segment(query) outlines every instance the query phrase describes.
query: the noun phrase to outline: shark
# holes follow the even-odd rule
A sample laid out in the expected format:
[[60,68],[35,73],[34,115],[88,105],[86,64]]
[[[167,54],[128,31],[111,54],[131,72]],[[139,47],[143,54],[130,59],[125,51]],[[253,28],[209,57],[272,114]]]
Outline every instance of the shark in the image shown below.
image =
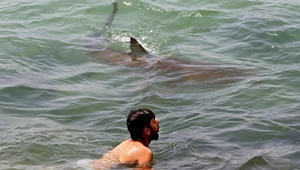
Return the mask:
[[[92,33],[89,37],[87,48],[89,54],[95,61],[106,63],[110,65],[117,65],[124,66],[132,68],[140,68],[144,71],[155,71],[162,75],[167,77],[185,81],[196,81],[200,80],[207,81],[213,81],[234,82],[241,79],[246,75],[249,75],[248,70],[244,69],[239,69],[235,67],[231,66],[223,66],[219,64],[213,64],[201,63],[179,59],[175,57],[165,57],[167,58],[158,57],[148,52],[141,44],[138,40],[131,36],[129,42],[130,52],[126,52],[114,49],[108,48],[104,44],[105,38],[101,37],[101,33]],[[112,12],[107,19],[105,23],[105,28],[101,31],[105,31],[110,28],[114,19],[118,9],[117,2],[113,1],[113,8]]]

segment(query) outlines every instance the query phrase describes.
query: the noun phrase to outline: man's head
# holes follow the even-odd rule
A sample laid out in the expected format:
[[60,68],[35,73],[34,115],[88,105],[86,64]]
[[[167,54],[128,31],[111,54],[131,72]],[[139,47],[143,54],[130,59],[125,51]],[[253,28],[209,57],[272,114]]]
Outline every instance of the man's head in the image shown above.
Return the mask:
[[157,140],[159,137],[158,133],[159,129],[159,122],[155,117],[154,113],[151,110],[147,109],[140,109],[136,110],[131,110],[127,118],[126,124],[127,122],[127,128],[130,133],[132,141],[133,140],[144,140],[144,138],[143,137],[148,134],[149,140],[149,141],[153,140]]

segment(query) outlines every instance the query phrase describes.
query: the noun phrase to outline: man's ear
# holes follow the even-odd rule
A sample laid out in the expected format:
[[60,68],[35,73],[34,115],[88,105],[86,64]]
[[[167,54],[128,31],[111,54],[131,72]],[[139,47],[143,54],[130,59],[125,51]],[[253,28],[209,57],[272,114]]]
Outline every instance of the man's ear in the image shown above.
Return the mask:
[[146,127],[145,126],[144,131],[145,133],[149,135],[151,134],[151,132],[150,128]]

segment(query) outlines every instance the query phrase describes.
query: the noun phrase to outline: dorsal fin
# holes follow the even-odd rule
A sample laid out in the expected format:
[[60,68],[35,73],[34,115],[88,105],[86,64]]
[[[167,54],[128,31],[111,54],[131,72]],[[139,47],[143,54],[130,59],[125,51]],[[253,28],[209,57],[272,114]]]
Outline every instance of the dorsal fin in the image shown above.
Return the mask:
[[150,54],[138,43],[138,41],[132,37],[130,39],[130,48],[131,50],[129,54],[134,56],[138,56]]

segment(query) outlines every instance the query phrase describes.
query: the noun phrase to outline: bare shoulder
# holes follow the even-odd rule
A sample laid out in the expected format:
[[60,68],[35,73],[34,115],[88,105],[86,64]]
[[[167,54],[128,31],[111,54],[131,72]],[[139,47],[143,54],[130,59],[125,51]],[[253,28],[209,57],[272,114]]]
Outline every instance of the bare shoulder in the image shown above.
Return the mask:
[[129,142],[130,144],[130,139],[124,141],[118,145],[112,150],[111,151],[111,152],[118,151],[122,150]]
[[147,147],[143,147],[141,150],[142,153],[146,155],[153,155],[153,154],[152,150]]
[[145,166],[145,165],[149,166],[152,163],[153,159],[153,153],[149,148],[145,147],[141,149],[139,153],[139,157],[138,161],[139,165]]

